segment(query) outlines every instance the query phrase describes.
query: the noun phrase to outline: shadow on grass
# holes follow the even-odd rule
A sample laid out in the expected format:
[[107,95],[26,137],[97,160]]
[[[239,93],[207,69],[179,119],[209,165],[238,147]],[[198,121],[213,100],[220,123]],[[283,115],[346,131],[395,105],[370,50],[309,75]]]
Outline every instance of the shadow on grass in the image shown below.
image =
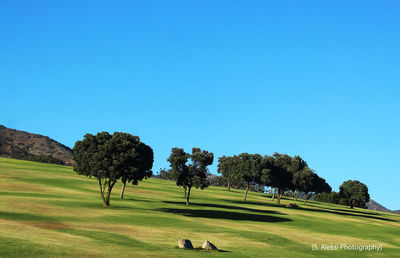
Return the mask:
[[145,199],[141,199],[129,197],[124,197],[124,199],[120,201],[126,200],[126,201],[141,202],[153,202],[155,201]]
[[[365,218],[381,220],[386,221],[395,222],[397,221],[392,219],[376,216],[372,214],[366,212],[354,210],[354,211],[347,210],[341,209],[325,208],[321,208],[315,205],[309,204],[309,203],[306,205],[314,207],[312,208],[308,208],[303,206],[303,207],[299,206],[298,210],[301,210],[315,212],[319,212],[326,213],[335,214],[354,217]],[[267,202],[246,201],[246,204],[257,205],[267,206],[274,207],[286,207],[286,205]],[[228,200],[229,202],[236,203],[240,203],[244,204],[243,202],[235,200]]]
[[187,208],[183,209],[175,208],[161,208],[156,210],[158,211],[177,214],[189,217],[207,218],[216,219],[240,220],[248,221],[269,222],[286,222],[291,221],[290,219],[278,217],[276,216],[246,213],[234,212],[229,211],[211,210],[206,210],[202,209],[202,210]]
[[[334,208],[323,208],[326,209],[336,211],[346,212],[355,213],[366,215],[375,216],[373,215],[380,216],[387,216],[387,214],[383,214],[377,213],[380,211],[368,210],[370,212],[364,211],[363,211],[352,209]],[[319,208],[319,207],[313,204],[310,204],[306,206],[310,206],[315,207]]]
[[228,202],[244,205],[248,204],[249,205],[259,205],[263,206],[278,207],[285,207],[285,205],[283,204],[272,203],[267,201],[259,202],[261,201],[248,201],[244,202],[241,200],[225,200]]
[[231,252],[229,251],[220,249],[214,250],[206,250],[200,247],[196,248],[189,249],[185,249],[177,247],[174,248],[185,251],[195,251],[204,252],[211,253],[226,252]]
[[313,208],[299,207],[298,210],[302,210],[306,211],[317,212],[327,213],[341,215],[354,217],[381,220],[385,221],[396,222],[396,220],[375,216],[371,214],[367,214],[359,213],[355,214],[350,211],[343,212],[341,209],[336,210],[330,209]]
[[4,212],[0,211],[0,219],[10,220],[15,221],[19,221],[23,222],[23,224],[32,226],[43,229],[48,229],[52,230],[53,229],[68,228],[70,227],[53,217],[35,214],[29,213]]
[[[241,210],[243,211],[256,212],[268,214],[273,214],[288,215],[277,211],[265,210],[256,209],[238,206],[226,205],[217,204],[207,203],[190,203],[189,207],[190,206],[208,207],[215,208]],[[186,203],[184,202],[164,201],[163,202],[163,203],[172,204],[180,204],[184,205]]]
[[91,230],[67,229],[61,229],[57,232],[62,232],[68,234],[77,236],[93,240],[101,243],[106,246],[109,245],[116,245],[124,247],[138,247],[147,249],[152,250],[161,250],[161,248],[156,246],[125,235],[110,232]]

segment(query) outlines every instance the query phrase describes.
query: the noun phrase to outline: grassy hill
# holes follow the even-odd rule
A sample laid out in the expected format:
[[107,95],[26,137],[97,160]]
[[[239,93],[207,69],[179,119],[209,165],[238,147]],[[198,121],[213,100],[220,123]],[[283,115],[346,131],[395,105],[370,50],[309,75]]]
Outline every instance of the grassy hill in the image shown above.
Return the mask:
[[[194,189],[192,193],[192,204],[188,207],[184,204],[183,191],[172,182],[153,178],[142,182],[137,186],[127,187],[125,200],[118,200],[121,185],[115,185],[110,208],[103,207],[98,191],[97,181],[76,174],[70,167],[0,158],[0,256],[133,256],[178,257],[207,257],[212,256],[225,257],[340,256],[394,256],[400,254],[400,215],[357,209],[351,210],[343,206],[312,202],[306,205],[299,201],[300,209],[290,209],[271,202],[267,195],[258,193],[249,193],[248,203],[242,204],[243,191],[235,190],[228,192],[225,188],[211,187],[203,191]],[[382,252],[370,251],[311,251],[311,244],[328,244],[383,245]],[[177,240],[188,237],[197,248],[207,239],[226,252],[210,252],[198,250],[183,250],[177,248]],[[282,204],[287,204],[293,200],[284,199]]]

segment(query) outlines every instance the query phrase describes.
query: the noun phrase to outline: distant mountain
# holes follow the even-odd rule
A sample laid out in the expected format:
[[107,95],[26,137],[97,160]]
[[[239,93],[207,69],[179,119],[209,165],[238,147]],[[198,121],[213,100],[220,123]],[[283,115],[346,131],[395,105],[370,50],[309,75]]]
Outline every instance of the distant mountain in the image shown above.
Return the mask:
[[367,204],[367,208],[370,210],[381,211],[385,212],[396,213],[400,214],[400,210],[392,210],[388,209],[380,204],[371,199],[370,200]]
[[8,128],[4,126],[0,125],[0,156],[10,158],[29,160],[50,163],[69,165],[73,165],[73,151],[66,146],[46,136],[26,132]]

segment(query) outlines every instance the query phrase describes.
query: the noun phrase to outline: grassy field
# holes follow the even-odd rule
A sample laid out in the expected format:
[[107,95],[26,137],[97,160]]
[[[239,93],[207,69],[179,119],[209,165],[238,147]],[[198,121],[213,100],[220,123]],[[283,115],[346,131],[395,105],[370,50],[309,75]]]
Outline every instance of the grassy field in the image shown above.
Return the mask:
[[[172,182],[158,179],[145,180],[138,185],[127,187],[124,201],[119,199],[120,184],[115,186],[111,201],[111,207],[103,207],[98,191],[97,181],[76,174],[70,167],[0,158],[0,256],[115,256],[198,257],[212,256],[225,257],[275,257],[294,256],[298,257],[319,256],[400,256],[400,215],[357,209],[351,210],[343,206],[312,202],[306,205],[299,201],[300,209],[289,209],[284,206],[294,200],[284,199],[280,207],[271,201],[268,195],[257,193],[249,193],[248,203],[242,204],[243,191],[235,190],[229,192],[224,188],[210,187],[203,191],[194,189],[192,193],[192,204],[188,207],[184,204],[183,191]],[[382,245],[383,249],[380,253],[376,251],[320,250],[312,251],[312,244],[323,244],[372,245]],[[177,240],[188,237],[197,248],[207,239],[223,251],[182,250],[177,248]]]

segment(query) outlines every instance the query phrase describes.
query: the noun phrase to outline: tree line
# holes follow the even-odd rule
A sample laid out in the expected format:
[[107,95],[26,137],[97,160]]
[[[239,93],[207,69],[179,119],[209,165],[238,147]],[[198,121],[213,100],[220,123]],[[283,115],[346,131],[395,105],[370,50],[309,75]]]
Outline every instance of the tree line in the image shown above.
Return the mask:
[[[261,190],[268,186],[273,190],[272,201],[276,198],[278,204],[285,193],[292,193],[296,201],[299,193],[303,193],[305,203],[311,195],[316,194],[320,200],[325,201],[334,196],[328,183],[309,167],[307,163],[299,156],[290,156],[286,154],[276,153],[269,155],[242,153],[234,156],[223,156],[218,159],[218,172],[227,183],[228,191],[233,186],[239,186],[245,189],[243,201],[246,201],[249,190]],[[154,155],[152,148],[140,141],[139,137],[126,133],[116,132],[112,135],[106,132],[101,132],[95,135],[86,134],[83,140],[76,142],[73,149],[75,165],[74,170],[78,174],[97,178],[101,197],[105,206],[110,206],[111,191],[118,180],[123,183],[120,196],[122,200],[127,182],[137,186],[139,181],[151,177]],[[214,153],[194,147],[191,153],[186,153],[184,149],[175,147],[171,151],[170,155],[167,160],[170,164],[170,169],[161,171],[166,178],[176,181],[177,186],[183,187],[186,204],[190,205],[190,195],[192,187],[204,189],[211,185],[206,176],[210,175],[208,167],[214,162]],[[359,207],[364,207],[369,198],[365,198],[365,190],[368,195],[368,189],[361,184],[345,183],[340,196],[342,204]]]
[[297,201],[298,193],[302,192],[306,194],[305,203],[311,194],[327,192],[331,192],[331,188],[328,183],[314,172],[300,156],[290,156],[286,154],[281,154],[277,152],[270,156],[265,155],[244,153],[232,156],[223,156],[219,158],[218,171],[228,181],[228,190],[230,190],[232,183],[245,183],[246,189],[243,200],[246,201],[248,191],[252,185],[259,185],[268,186],[274,189],[272,199],[273,201],[276,197],[278,205],[282,197],[285,192],[289,191],[293,193],[293,196]]

